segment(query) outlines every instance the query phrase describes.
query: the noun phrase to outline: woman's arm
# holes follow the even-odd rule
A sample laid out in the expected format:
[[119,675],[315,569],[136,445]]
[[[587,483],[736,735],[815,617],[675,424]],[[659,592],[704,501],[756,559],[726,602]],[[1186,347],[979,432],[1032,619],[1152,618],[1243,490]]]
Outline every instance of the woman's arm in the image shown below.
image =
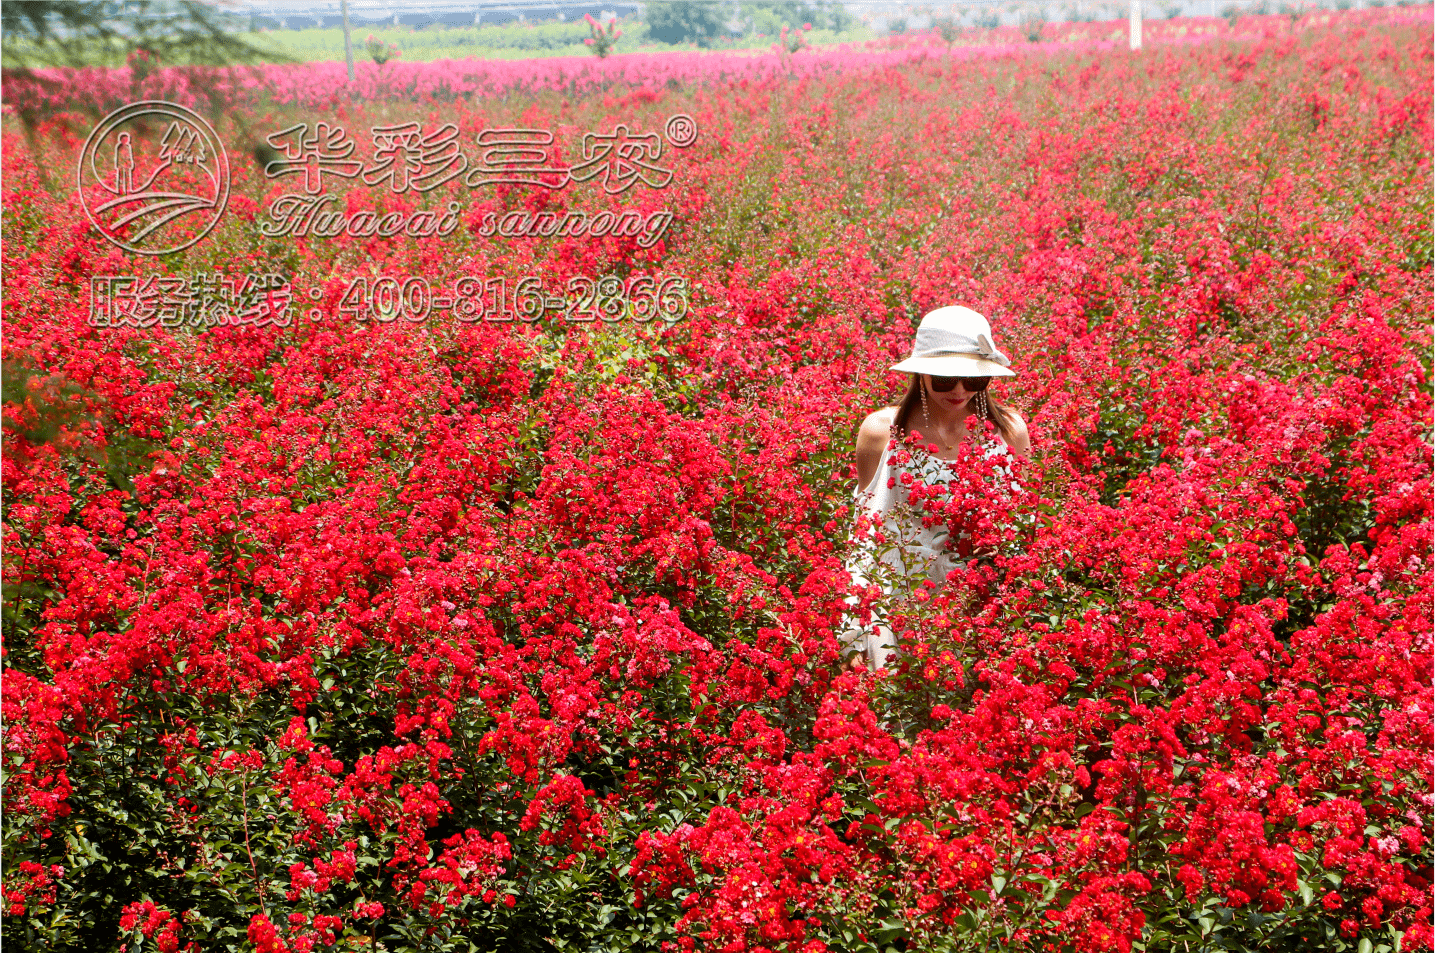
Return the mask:
[[856,442],[856,463],[858,475],[858,490],[865,490],[875,475],[882,455],[890,439],[892,421],[897,408],[887,407],[873,412],[866,417],[860,426]]

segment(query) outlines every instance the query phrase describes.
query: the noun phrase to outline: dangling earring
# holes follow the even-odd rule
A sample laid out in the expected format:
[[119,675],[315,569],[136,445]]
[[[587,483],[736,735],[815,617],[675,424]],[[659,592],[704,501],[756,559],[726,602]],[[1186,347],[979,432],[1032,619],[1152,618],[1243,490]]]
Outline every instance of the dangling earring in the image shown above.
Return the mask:
[[928,409],[926,386],[925,382],[919,382],[921,400],[923,409],[924,425],[930,426],[930,415]]
[[977,394],[978,413],[981,419],[985,420],[989,419],[989,407],[987,401],[986,392],[982,391]]

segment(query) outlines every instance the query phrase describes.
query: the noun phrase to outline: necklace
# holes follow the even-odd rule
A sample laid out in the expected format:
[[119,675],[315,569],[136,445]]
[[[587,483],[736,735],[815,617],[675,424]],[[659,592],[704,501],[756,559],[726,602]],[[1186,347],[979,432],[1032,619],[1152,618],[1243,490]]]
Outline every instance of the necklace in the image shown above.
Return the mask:
[[945,453],[950,451],[956,447],[960,442],[961,438],[960,436],[955,440],[949,443],[945,442],[933,434],[933,441],[939,448],[939,452]]
[[[922,387],[921,394],[924,422],[931,425],[935,431],[935,426],[932,422],[927,400],[926,390]],[[962,438],[960,434],[955,441],[942,445],[941,441],[935,439],[936,434],[933,434],[934,441],[942,448],[938,451],[944,453],[949,452],[959,444]]]

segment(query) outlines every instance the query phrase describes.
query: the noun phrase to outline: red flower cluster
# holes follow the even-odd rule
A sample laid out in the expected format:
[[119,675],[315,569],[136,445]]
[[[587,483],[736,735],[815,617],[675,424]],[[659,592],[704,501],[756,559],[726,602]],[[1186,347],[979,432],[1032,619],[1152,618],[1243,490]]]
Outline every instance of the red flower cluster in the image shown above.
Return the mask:
[[[137,931],[143,939],[152,941],[161,953],[175,953],[180,949],[179,942],[181,922],[172,912],[159,907],[150,901],[130,903],[123,910],[119,921],[120,931],[129,934]],[[184,949],[190,951],[197,949],[194,943],[188,943]]]

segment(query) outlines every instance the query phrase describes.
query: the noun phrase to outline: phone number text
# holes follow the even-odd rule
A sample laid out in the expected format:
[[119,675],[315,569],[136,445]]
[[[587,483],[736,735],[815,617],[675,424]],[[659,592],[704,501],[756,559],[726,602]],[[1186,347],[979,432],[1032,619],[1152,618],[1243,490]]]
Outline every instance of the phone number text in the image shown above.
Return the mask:
[[630,276],[626,280],[615,275],[594,278],[582,276],[572,278],[559,288],[545,284],[540,277],[529,275],[517,279],[464,277],[436,290],[425,277],[361,277],[351,280],[339,303],[338,314],[360,321],[392,322],[402,320],[420,323],[436,313],[451,312],[460,322],[536,322],[551,317],[573,323],[634,321],[645,323],[658,319],[672,324],[687,315],[689,305],[689,285],[686,276]]

